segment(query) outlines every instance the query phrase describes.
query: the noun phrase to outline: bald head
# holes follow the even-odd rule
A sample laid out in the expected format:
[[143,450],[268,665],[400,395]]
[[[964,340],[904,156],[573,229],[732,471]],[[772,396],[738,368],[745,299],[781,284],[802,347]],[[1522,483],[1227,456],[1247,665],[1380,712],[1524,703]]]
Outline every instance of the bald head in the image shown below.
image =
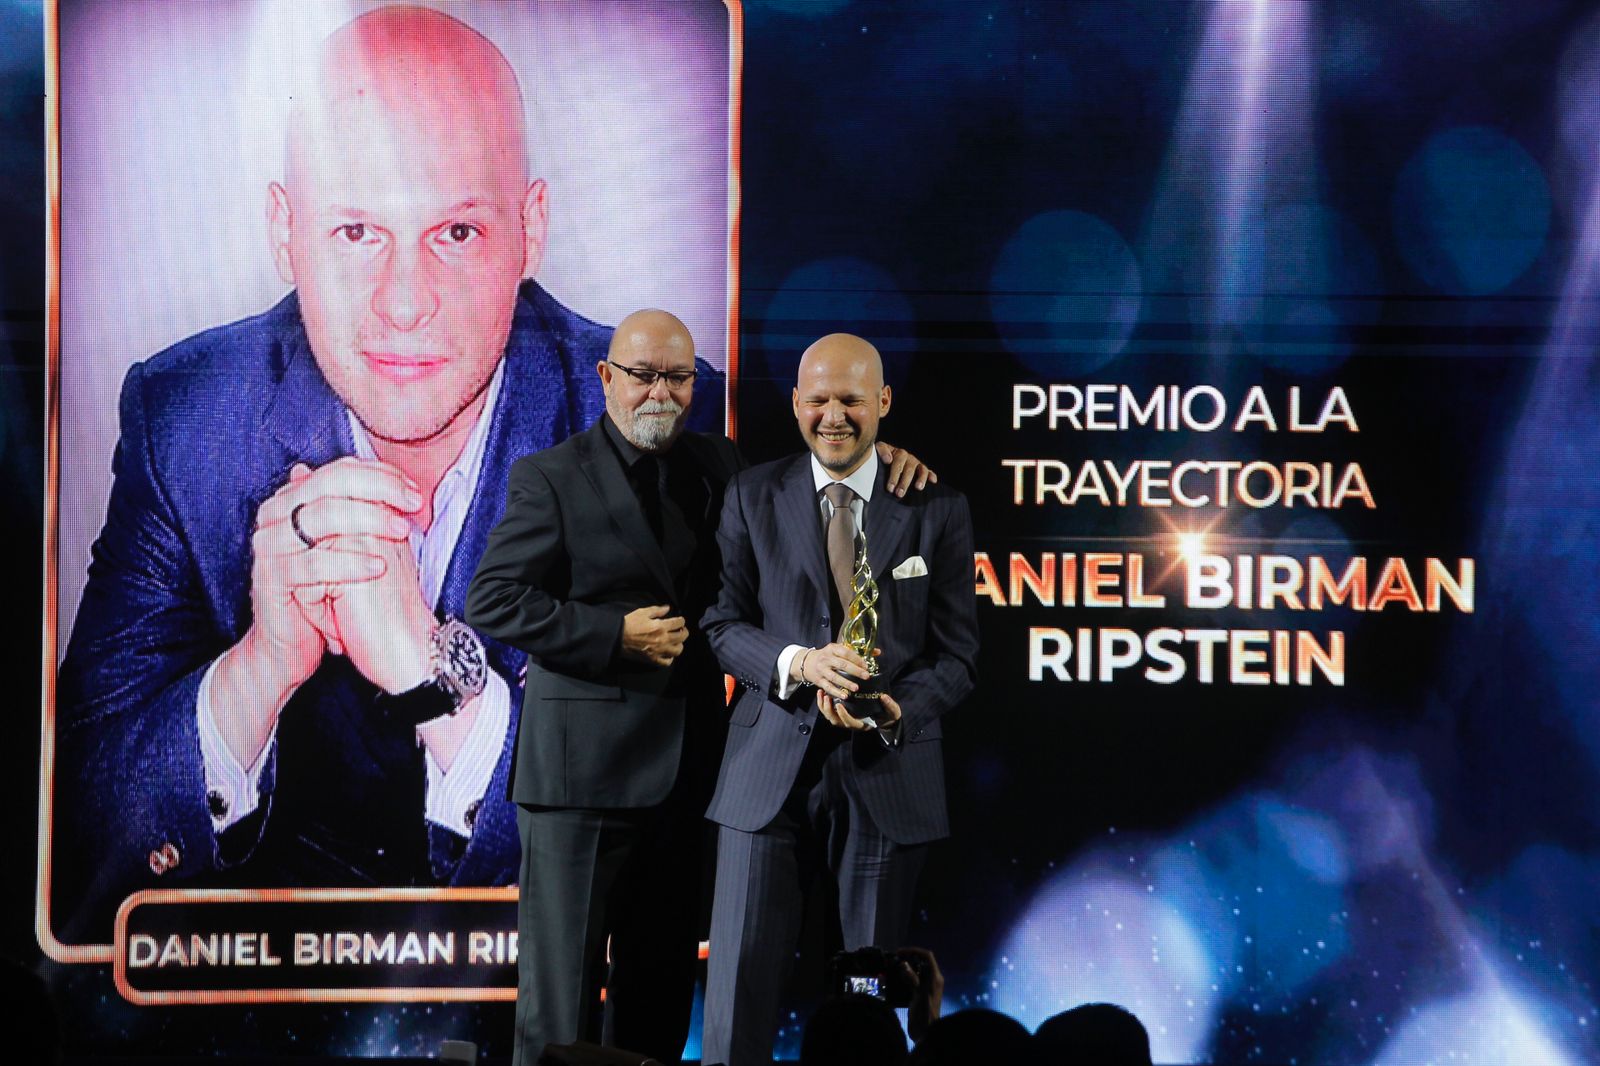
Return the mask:
[[840,333],[826,336],[813,343],[802,355],[793,397],[794,412],[803,438],[822,466],[836,479],[847,477],[865,462],[877,439],[879,419],[890,411],[891,391],[884,383],[881,357],[874,346],[859,336]]
[[808,374],[816,375],[825,367],[828,371],[857,370],[875,391],[884,385],[881,356],[875,346],[861,337],[845,333],[836,333],[822,337],[807,348],[802,355],[798,376],[803,382]]
[[[692,338],[686,326],[670,313],[652,308],[630,313],[615,328],[606,359],[596,367],[605,390],[608,416],[627,440],[640,450],[653,453],[667,451],[681,433],[693,395],[693,379],[696,363]],[[646,384],[639,375],[653,379]]]
[[279,274],[294,287],[314,358],[332,388],[376,439],[449,450],[472,424],[507,343],[522,279],[535,273],[543,252],[547,213],[545,183],[528,179],[522,97],[512,68],[494,44],[458,20],[431,9],[393,5],[360,16],[335,31],[321,46],[291,115],[285,181],[268,189],[269,233]]
[[523,103],[516,75],[505,57],[493,43],[457,19],[426,7],[390,6],[361,15],[334,32],[322,44],[309,78],[291,114],[286,175],[292,193],[298,178],[342,142],[392,168],[400,158],[421,148],[434,152],[442,165],[451,166],[461,154],[489,154],[492,165],[518,186],[527,181],[527,141]]
[[694,364],[694,348],[691,335],[682,321],[667,311],[655,309],[643,309],[626,315],[616,326],[608,350],[608,358],[614,362],[621,361],[629,365],[628,360],[632,358],[650,358],[659,352],[670,351],[679,355],[678,362],[686,362],[691,370]]

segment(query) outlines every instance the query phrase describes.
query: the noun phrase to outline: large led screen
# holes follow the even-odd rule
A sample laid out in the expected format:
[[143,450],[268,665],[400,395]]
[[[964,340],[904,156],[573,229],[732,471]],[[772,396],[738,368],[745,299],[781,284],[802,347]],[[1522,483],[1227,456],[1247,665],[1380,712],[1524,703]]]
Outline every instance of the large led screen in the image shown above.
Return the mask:
[[[526,657],[490,641],[488,688],[467,713],[430,728],[393,721],[373,698],[393,668],[404,618],[459,618],[467,584],[502,506],[509,463],[590,425],[604,407],[596,370],[614,322],[638,307],[666,307],[687,322],[697,341],[695,425],[722,433],[735,358],[739,11],[723,3],[353,3],[64,0],[47,13],[56,101],[49,148],[60,170],[51,244],[59,338],[51,353],[50,588],[38,924],[42,946],[60,961],[108,967],[129,1003],[506,999],[514,983],[517,832],[505,789]],[[437,491],[408,512],[416,564],[393,562],[360,608],[297,572],[291,536],[321,513],[319,538],[369,533],[351,500],[373,500],[371,485],[432,450],[442,456]]]

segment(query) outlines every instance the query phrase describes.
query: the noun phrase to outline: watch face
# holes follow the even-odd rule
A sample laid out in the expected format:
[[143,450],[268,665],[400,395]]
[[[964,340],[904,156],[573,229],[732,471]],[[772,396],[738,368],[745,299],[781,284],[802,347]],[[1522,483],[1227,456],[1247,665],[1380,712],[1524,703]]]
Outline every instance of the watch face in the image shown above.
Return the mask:
[[440,653],[441,664],[445,672],[459,687],[464,697],[469,698],[481,692],[486,682],[486,667],[481,644],[470,628],[460,622],[450,624],[444,633]]

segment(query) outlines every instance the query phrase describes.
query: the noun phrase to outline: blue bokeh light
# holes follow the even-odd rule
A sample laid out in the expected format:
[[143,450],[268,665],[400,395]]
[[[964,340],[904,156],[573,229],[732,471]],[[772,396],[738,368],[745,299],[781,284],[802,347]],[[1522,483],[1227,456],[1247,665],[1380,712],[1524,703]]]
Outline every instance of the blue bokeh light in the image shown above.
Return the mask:
[[1321,556],[1332,565],[1342,565],[1350,558],[1352,551],[1350,539],[1338,522],[1325,514],[1318,513],[1297,518],[1286,526],[1276,540],[1274,551],[1304,560],[1311,555]]
[[821,335],[842,330],[861,334],[884,352],[913,349],[909,326],[914,317],[911,304],[887,270],[865,259],[843,256],[813,260],[795,269],[783,279],[765,310],[763,340],[769,351],[798,353]]
[[1122,351],[1139,319],[1143,288],[1139,263],[1119,233],[1101,219],[1081,211],[1061,210],[1036,215],[1021,226],[1004,245],[991,274],[990,306],[994,323],[1008,349],[1029,368],[1040,375],[1089,374],[1107,364]]
[[1551,218],[1551,196],[1543,170],[1521,145],[1499,131],[1477,126],[1452,128],[1430,137],[1399,173],[1393,204],[1395,236],[1401,255],[1419,278],[1437,291],[1459,295],[1485,295],[1505,289],[1531,266],[1545,246]]
[[1325,373],[1343,363],[1352,350],[1350,327],[1375,320],[1384,286],[1377,256],[1363,234],[1349,221],[1320,203],[1286,204],[1243,226],[1241,246],[1235,253],[1242,267],[1238,285],[1245,350],[1279,370],[1308,374]]

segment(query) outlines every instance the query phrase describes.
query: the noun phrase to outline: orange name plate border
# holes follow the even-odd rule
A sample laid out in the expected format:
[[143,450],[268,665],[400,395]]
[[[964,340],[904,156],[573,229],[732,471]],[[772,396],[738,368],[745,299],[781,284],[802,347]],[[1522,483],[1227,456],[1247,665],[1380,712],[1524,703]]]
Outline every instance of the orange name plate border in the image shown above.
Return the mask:
[[115,922],[112,964],[115,987],[122,998],[138,1006],[173,1005],[213,1005],[266,1003],[309,1003],[510,1002],[516,1000],[516,988],[508,986],[386,986],[169,989],[155,990],[137,988],[129,979],[129,919],[139,908],[178,907],[189,909],[211,905],[272,904],[343,904],[357,910],[383,904],[516,903],[516,886],[491,888],[209,889],[146,890],[129,895],[118,909]]

